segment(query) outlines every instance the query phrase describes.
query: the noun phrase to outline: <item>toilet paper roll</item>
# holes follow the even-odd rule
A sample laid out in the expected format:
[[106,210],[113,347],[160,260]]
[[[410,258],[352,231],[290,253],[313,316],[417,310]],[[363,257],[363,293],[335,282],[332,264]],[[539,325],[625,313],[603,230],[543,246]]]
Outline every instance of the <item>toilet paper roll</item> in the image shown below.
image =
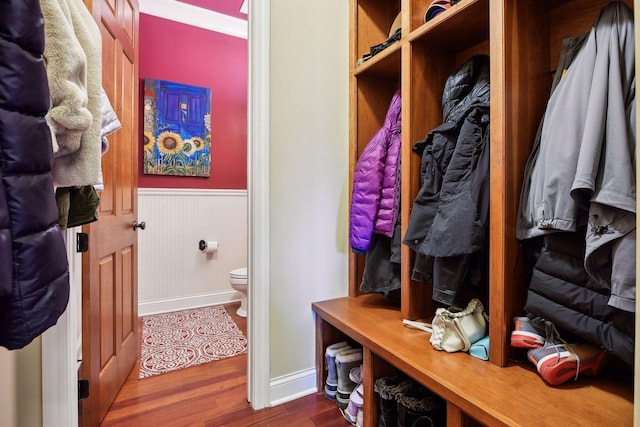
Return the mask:
[[217,241],[207,241],[201,240],[199,246],[200,250],[205,253],[213,253],[219,250],[219,245]]

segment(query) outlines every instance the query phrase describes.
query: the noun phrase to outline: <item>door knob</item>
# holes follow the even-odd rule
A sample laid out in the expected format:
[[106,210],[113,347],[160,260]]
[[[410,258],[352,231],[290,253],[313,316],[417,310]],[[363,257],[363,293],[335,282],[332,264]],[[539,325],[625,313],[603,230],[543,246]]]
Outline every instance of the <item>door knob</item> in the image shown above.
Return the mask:
[[146,228],[146,225],[144,221],[143,221],[139,223],[137,221],[133,221],[133,228],[135,232],[139,227],[142,231],[143,230]]

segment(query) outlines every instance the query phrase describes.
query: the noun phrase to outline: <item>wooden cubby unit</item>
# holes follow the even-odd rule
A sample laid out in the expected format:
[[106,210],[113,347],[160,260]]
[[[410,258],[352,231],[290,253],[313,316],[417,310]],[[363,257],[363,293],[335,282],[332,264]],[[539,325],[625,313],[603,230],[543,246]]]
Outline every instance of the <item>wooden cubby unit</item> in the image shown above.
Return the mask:
[[[447,400],[448,425],[525,426],[559,425],[628,426],[633,424],[633,382],[631,368],[611,369],[597,377],[583,377],[556,387],[547,386],[529,362],[509,345],[513,316],[522,315],[526,293],[521,249],[515,236],[516,217],[523,174],[549,94],[563,39],[587,32],[608,0],[463,0],[425,24],[423,16],[431,0],[350,0],[350,176],[363,149],[381,126],[394,90],[402,88],[402,162],[401,229],[404,237],[414,200],[420,186],[420,159],[411,151],[414,144],[442,122],[442,95],[445,79],[473,54],[489,54],[491,91],[489,269],[489,297],[484,301],[490,320],[490,358],[487,363],[464,353],[450,354],[433,350],[427,333],[403,327],[402,319],[432,318],[437,305],[431,298],[432,286],[410,280],[415,255],[409,247],[402,245],[401,280],[401,301],[396,303],[379,295],[360,292],[365,256],[351,254],[349,260],[349,296],[311,304],[316,316],[316,353],[319,393],[325,381],[324,352],[327,346],[344,338],[359,343],[364,349],[365,427],[377,426],[378,407],[373,381],[398,369]],[[389,29],[398,12],[402,11],[402,38],[374,57],[358,65],[358,58],[388,37]],[[633,9],[633,0],[623,1]]]

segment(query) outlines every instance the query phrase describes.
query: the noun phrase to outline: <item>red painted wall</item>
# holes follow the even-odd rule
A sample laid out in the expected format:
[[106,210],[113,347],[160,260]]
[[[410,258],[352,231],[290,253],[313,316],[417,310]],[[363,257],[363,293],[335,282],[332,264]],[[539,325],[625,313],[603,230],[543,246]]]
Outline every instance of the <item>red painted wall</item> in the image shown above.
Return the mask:
[[[140,132],[138,171],[140,188],[148,188],[247,189],[247,86],[248,70],[247,40],[147,15],[140,14],[140,53],[139,64],[140,88],[144,87],[144,78],[160,79],[210,88],[212,93],[211,108],[212,122],[211,177],[188,177],[145,175],[142,166],[142,129]],[[140,110],[140,130],[144,127]],[[140,107],[143,106],[141,90]]]

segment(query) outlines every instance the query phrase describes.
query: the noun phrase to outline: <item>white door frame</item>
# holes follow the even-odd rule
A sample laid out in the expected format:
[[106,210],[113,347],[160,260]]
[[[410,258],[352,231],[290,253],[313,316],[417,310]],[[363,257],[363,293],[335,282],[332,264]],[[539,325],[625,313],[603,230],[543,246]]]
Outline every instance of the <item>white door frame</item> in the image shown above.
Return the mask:
[[247,385],[248,399],[255,410],[270,406],[270,346],[269,342],[270,326],[269,318],[270,278],[270,151],[270,0],[249,1],[248,66],[249,77],[248,88],[248,202],[249,217],[248,232],[249,280],[251,290],[248,294],[248,377]]
[[78,361],[81,357],[81,315],[82,255],[76,251],[76,237],[79,227],[66,230],[65,236],[69,266],[70,293],[67,308],[55,325],[43,333],[41,346],[42,386],[42,407],[43,427],[76,427],[78,423],[78,385],[77,381]]

